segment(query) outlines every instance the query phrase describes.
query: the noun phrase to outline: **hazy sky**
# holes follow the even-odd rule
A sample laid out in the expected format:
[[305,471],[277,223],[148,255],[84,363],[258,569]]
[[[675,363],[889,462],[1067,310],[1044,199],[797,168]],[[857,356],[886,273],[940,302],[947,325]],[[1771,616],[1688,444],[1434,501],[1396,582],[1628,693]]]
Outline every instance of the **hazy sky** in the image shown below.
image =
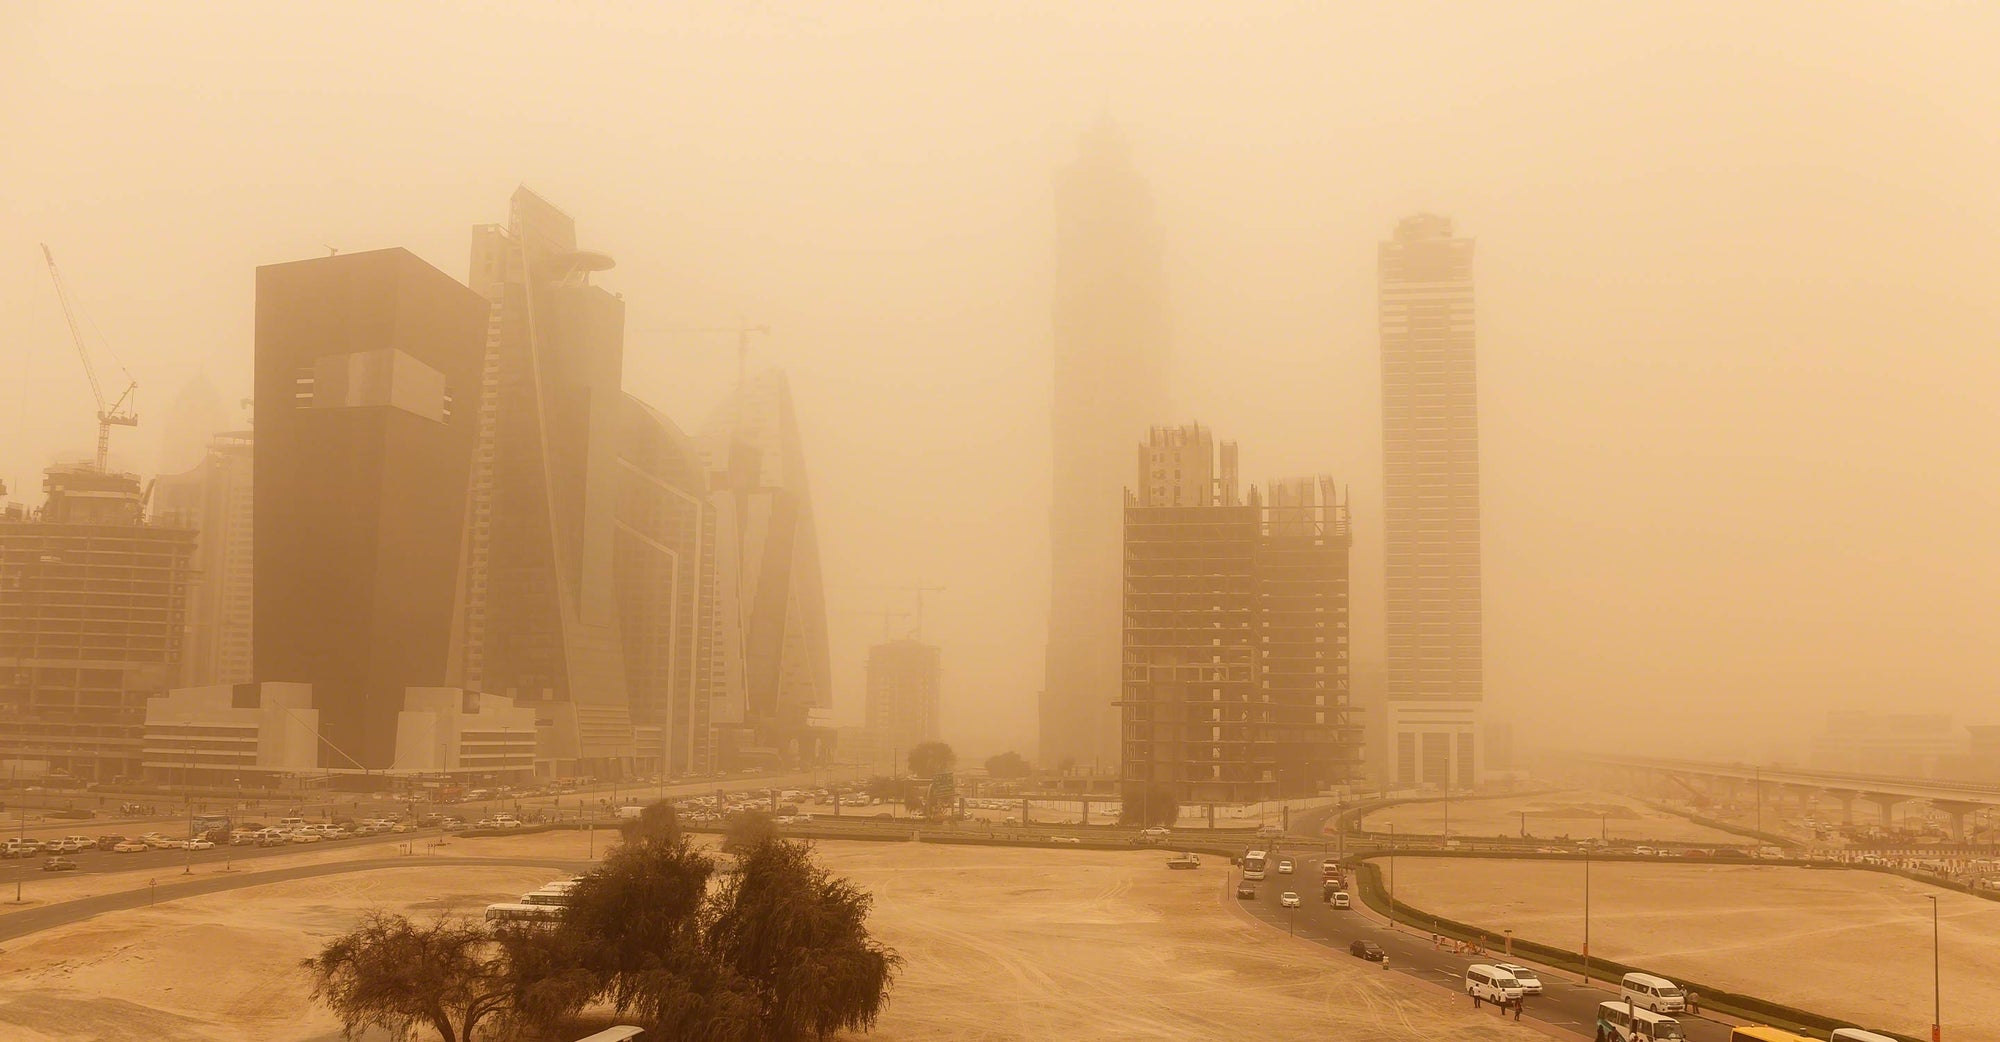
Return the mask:
[[1032,744],[1047,594],[1052,173],[1103,111],[1122,122],[1159,199],[1175,310],[1176,421],[1196,418],[1242,443],[1246,478],[1326,470],[1350,485],[1357,511],[1356,658],[1381,660],[1379,368],[1374,324],[1374,247],[1401,214],[1435,209],[1477,237],[1489,699],[1538,737],[1565,741],[1610,724],[1627,748],[1665,753],[1817,721],[1823,708],[1883,705],[2000,723],[2000,424],[2000,3],[1204,3],[502,4],[0,3],[0,476],[28,500],[51,453],[89,451],[93,409],[35,243],[49,241],[99,342],[140,380],[141,429],[114,431],[115,455],[152,471],[164,407],[200,366],[231,402],[249,390],[255,265],[400,244],[463,279],[471,224],[502,220],[512,186],[528,183],[577,216],[583,241],[619,259],[601,281],[627,298],[627,388],[695,427],[734,375],[729,343],[670,331],[749,319],[775,328],[756,356],[791,371],[819,516],[841,717],[857,718],[864,646],[907,598],[862,584],[948,584],[926,604],[925,630],[945,647],[947,737],[974,754]]

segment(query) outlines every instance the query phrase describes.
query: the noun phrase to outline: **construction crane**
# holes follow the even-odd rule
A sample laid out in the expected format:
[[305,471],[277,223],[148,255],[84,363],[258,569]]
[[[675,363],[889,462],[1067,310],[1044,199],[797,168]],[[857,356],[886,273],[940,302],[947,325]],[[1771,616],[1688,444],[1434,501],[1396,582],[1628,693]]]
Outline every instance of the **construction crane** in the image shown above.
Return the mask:
[[891,618],[908,619],[912,616],[910,612],[884,610],[880,611],[859,609],[847,609],[842,611],[843,614],[851,614],[881,617],[883,622],[883,640],[886,642],[892,639],[890,624]]
[[749,350],[749,339],[752,334],[771,335],[771,326],[740,323],[735,326],[713,327],[675,327],[666,331],[673,333],[698,333],[702,334],[725,333],[732,333],[737,335],[738,387],[743,384],[747,370],[747,358]]
[[[98,432],[96,452],[96,470],[101,473],[108,471],[109,430],[113,426],[137,427],[138,419],[130,402],[138,385],[132,380],[116,400],[108,404],[62,278],[48,246],[44,242],[41,246],[63,311],[85,370],[97,407]],[[129,371],[124,374],[130,380]]]
[[915,594],[914,626],[912,636],[921,639],[924,593],[932,593],[945,592],[947,588],[942,585],[863,585],[849,588],[859,589],[882,590],[911,593]]

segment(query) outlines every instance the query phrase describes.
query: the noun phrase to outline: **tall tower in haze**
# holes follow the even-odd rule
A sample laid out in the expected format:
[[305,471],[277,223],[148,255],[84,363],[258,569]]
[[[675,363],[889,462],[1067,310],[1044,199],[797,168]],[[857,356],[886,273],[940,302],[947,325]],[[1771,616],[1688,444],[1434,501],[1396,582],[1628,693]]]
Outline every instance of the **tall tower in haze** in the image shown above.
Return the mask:
[[1047,767],[1071,758],[1080,765],[1116,766],[1119,753],[1122,492],[1131,466],[1131,447],[1167,409],[1168,324],[1160,238],[1148,185],[1133,166],[1127,142],[1107,120],[1084,135],[1077,159],[1058,175],[1055,200],[1057,262],[1054,307],[1053,492],[1051,510],[1052,600],[1046,649],[1046,678],[1039,705],[1039,759]]
[[1472,239],[1455,237],[1449,217],[1424,214],[1405,218],[1379,250],[1379,298],[1384,424],[1388,762],[1384,782],[1399,786],[1471,787],[1478,780],[1482,691],[1482,608],[1478,433]]

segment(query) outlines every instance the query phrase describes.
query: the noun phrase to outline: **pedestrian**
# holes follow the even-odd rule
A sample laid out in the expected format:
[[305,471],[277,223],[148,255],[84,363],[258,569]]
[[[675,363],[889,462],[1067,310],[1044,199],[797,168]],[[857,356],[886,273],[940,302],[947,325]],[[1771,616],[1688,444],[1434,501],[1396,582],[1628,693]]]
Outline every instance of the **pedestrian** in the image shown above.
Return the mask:
[[1699,993],[1693,989],[1689,989],[1686,996],[1686,1003],[1688,1010],[1691,1015],[1699,1015],[1700,1012]]
[[1515,998],[1512,1002],[1514,1019],[1520,1022],[1525,1003],[1525,996]]

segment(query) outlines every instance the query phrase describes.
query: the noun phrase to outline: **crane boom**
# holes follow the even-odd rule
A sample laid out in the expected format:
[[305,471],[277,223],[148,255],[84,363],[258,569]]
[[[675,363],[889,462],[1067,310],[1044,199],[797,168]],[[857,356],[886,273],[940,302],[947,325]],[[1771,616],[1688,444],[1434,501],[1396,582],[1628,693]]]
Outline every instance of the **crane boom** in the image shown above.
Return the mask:
[[64,314],[91,388],[97,408],[98,432],[96,455],[96,468],[101,473],[108,469],[109,430],[112,425],[137,427],[137,415],[126,406],[136,389],[136,381],[131,381],[116,401],[108,404],[59,269],[47,244],[43,243],[41,247]]

